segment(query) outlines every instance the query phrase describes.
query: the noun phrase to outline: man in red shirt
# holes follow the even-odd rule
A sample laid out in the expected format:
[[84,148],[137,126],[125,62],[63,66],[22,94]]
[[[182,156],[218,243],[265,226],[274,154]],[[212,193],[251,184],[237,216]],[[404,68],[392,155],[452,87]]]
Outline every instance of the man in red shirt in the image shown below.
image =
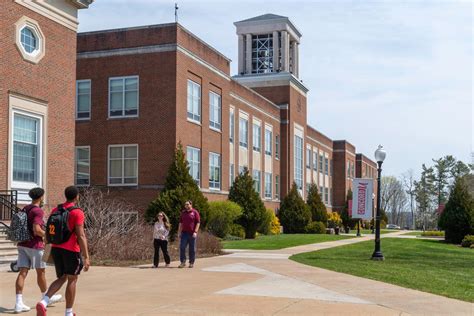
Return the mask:
[[186,256],[186,248],[189,244],[189,268],[193,268],[195,260],[196,242],[197,235],[200,225],[200,216],[197,210],[192,207],[192,201],[185,201],[185,210],[183,210],[181,214],[180,219],[178,230],[178,235],[180,239],[180,260],[181,264],[177,267],[181,268],[185,268]]
[[[66,294],[66,316],[76,316],[72,311],[75,298],[76,287],[78,276],[83,268],[88,271],[90,264],[86,237],[84,229],[84,214],[82,210],[78,208],[74,208],[69,212],[68,223],[69,230],[72,232],[68,240],[61,244],[53,244],[51,254],[54,260],[57,278],[50,286],[45,296],[36,306],[37,316],[46,316],[46,308],[50,299],[67,281]],[[63,210],[75,206],[79,199],[79,190],[74,186],[70,186],[65,189],[65,196],[67,201],[62,206]],[[58,211],[58,207],[52,210],[52,214]],[[81,250],[84,257],[81,256]]]
[[[27,225],[31,238],[30,240],[18,243],[18,257],[17,264],[19,271],[15,286],[16,290],[16,302],[14,310],[15,313],[27,312],[31,309],[23,303],[23,293],[24,283],[30,269],[35,269],[37,276],[37,283],[43,295],[46,293],[47,285],[45,274],[46,263],[42,259],[44,251],[44,246],[43,237],[45,236],[44,225],[44,211],[41,209],[43,202],[45,191],[41,188],[37,187],[30,190],[28,194],[33,201],[22,210],[27,213]],[[59,301],[63,297],[60,295],[55,295],[50,299],[49,304]]]

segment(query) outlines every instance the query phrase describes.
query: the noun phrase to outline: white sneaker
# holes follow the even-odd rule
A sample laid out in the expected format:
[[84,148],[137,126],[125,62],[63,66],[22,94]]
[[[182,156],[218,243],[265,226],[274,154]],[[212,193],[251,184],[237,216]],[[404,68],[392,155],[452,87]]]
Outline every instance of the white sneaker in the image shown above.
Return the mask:
[[61,301],[62,297],[62,295],[60,294],[56,294],[52,296],[49,300],[48,306],[52,305],[60,301]]
[[16,314],[24,312],[27,312],[31,310],[31,308],[27,306],[23,303],[19,303],[21,304],[16,304],[14,309],[14,313]]

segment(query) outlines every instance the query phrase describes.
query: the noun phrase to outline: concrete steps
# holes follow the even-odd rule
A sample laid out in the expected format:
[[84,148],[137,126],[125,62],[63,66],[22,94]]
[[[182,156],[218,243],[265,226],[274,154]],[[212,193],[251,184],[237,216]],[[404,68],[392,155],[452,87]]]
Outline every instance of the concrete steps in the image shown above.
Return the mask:
[[8,264],[12,262],[17,260],[17,256],[18,254],[16,244],[8,240],[6,234],[6,229],[2,226],[0,229],[0,264]]

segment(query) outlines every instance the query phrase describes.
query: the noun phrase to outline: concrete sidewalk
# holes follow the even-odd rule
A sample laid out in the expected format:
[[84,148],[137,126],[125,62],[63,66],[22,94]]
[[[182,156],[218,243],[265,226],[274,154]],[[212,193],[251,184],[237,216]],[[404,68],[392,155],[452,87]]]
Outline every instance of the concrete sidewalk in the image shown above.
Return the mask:
[[[78,286],[78,293],[74,310],[79,315],[222,315],[425,315],[474,315],[474,304],[464,302],[366,279],[303,265],[287,259],[289,255],[301,251],[320,249],[371,239],[371,236],[334,242],[295,247],[278,251],[240,251],[234,254],[197,260],[194,269],[161,268],[153,269],[147,267],[131,268],[92,267],[90,271],[81,275]],[[0,314],[10,314],[14,304],[14,282],[17,274],[4,272],[0,276]],[[24,295],[26,303],[32,307],[39,298],[35,277],[32,273],[27,280],[26,290]],[[56,307],[49,308],[48,315],[64,315],[64,303],[58,303]],[[47,273],[48,280],[53,280],[54,268],[48,268]],[[33,311],[24,315],[36,315]],[[171,263],[176,267],[178,263]]]

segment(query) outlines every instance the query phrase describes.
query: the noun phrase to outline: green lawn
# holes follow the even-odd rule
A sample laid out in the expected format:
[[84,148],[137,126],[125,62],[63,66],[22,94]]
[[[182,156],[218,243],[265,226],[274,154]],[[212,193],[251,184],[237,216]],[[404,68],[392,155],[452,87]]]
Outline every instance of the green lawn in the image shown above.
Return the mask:
[[384,238],[382,242],[382,251],[385,257],[385,261],[374,261],[370,260],[374,247],[374,241],[369,241],[313,252],[294,255],[289,259],[305,264],[344,273],[381,281],[470,302],[474,302],[474,250],[448,244],[435,240]]
[[350,236],[332,235],[322,234],[282,234],[278,235],[263,235],[254,239],[231,241],[223,241],[223,248],[228,249],[243,249],[266,250],[270,250],[279,249],[307,244],[318,243],[343,239],[352,238],[354,237]]
[[403,234],[403,235],[414,236],[421,236],[421,233],[423,232],[419,231],[414,231],[412,232],[411,232]]
[[[398,232],[398,230],[381,229],[381,234],[385,234],[389,233]],[[372,234],[372,231],[369,229],[361,229],[361,234],[368,235]],[[350,233],[357,233],[357,229],[351,229]]]

